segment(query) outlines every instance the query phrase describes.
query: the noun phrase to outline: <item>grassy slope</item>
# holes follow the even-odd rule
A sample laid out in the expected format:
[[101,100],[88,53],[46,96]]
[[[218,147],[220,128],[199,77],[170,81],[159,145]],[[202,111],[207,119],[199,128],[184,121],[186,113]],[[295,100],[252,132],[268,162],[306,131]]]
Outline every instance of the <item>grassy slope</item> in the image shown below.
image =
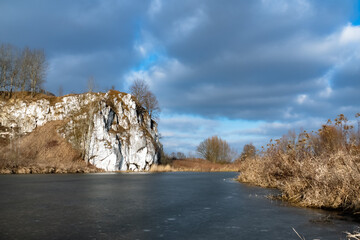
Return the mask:
[[72,148],[71,144],[69,143],[57,133],[57,129],[63,125],[64,121],[53,121],[39,127],[29,134],[7,144],[0,145],[0,173],[64,173],[87,172],[96,172],[100,170],[92,166],[87,166],[85,162],[80,157],[80,153]]

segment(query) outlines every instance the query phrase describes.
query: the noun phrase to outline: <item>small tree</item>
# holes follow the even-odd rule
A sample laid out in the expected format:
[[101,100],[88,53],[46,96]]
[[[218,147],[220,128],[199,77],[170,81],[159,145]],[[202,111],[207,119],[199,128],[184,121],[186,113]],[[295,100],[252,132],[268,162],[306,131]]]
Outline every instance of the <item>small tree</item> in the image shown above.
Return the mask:
[[8,44],[7,45],[3,44],[0,47],[0,91],[5,91],[7,86],[8,77],[10,74],[11,64],[12,66],[11,57],[12,53],[11,55],[12,46]]
[[93,91],[94,93],[95,85],[95,80],[93,76],[90,76],[88,79],[87,84],[88,92],[92,93]]
[[255,146],[251,143],[250,144],[246,144],[243,148],[243,150],[240,157],[240,160],[244,160],[248,158],[252,159],[255,158],[256,154],[256,150]]
[[223,140],[217,136],[213,136],[213,137],[207,139],[200,143],[198,147],[197,148],[197,152],[204,158],[214,163],[219,162],[230,162],[234,159],[236,154],[235,152],[225,140]]
[[34,96],[36,92],[40,92],[42,88],[42,86],[45,81],[45,74],[47,66],[47,64],[44,51],[42,50],[34,50],[30,52],[31,54],[30,56],[31,60],[29,66],[30,87],[31,92],[33,96]]
[[18,76],[20,71],[21,63],[21,57],[17,49],[14,49],[11,54],[11,61],[12,63],[9,70],[9,74],[8,78],[9,78],[8,86],[8,90],[10,93],[10,98],[13,91],[15,92],[19,85],[19,80]]
[[142,79],[136,79],[130,87],[130,93],[137,98],[137,99],[142,106],[147,110],[149,114],[152,119],[155,119],[159,117],[160,109],[158,101],[156,97],[149,89],[149,87],[147,83]]
[[22,51],[21,58],[21,62],[19,76],[19,84],[21,91],[24,91],[29,90],[30,86],[29,82],[30,80],[30,75],[31,57],[31,50],[27,47],[25,47]]

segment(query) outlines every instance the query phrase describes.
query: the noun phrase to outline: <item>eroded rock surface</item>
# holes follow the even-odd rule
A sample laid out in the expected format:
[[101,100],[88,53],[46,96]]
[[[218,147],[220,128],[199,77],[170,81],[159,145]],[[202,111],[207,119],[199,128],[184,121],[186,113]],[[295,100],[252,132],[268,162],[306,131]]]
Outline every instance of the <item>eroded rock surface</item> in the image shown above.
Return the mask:
[[158,161],[160,146],[157,129],[157,124],[150,118],[148,114],[136,101],[130,94],[123,93],[115,91],[110,91],[107,93],[90,93],[75,95],[69,95],[62,97],[51,97],[36,99],[11,99],[7,101],[0,101],[0,123],[1,137],[15,138],[28,133],[50,121],[58,120],[63,121],[63,125],[58,131],[59,134],[70,142],[74,147],[82,152],[84,160],[89,162],[99,168],[109,171],[115,171],[119,170],[124,171],[136,171],[149,170],[150,166]]

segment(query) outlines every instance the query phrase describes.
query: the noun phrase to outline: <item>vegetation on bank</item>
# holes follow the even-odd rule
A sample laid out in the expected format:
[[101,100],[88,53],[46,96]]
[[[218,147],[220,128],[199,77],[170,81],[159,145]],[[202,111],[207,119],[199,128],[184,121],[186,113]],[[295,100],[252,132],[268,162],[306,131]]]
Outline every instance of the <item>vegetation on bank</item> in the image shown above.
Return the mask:
[[0,173],[8,174],[15,173],[23,174],[24,173],[78,173],[101,172],[103,171],[85,162],[81,157],[81,153],[77,150],[73,148],[71,144],[57,133],[57,130],[62,127],[65,122],[63,121],[53,121],[39,127],[29,134],[17,139],[12,139],[8,141],[4,140],[0,142]]
[[176,159],[171,161],[173,162],[163,165],[153,165],[150,170],[152,172],[184,172],[182,171],[191,172],[238,172],[240,168],[239,163],[214,163],[204,159],[192,158],[187,158],[185,159]]
[[[280,189],[282,192],[281,198],[297,205],[310,207],[336,209],[350,212],[356,214],[360,212],[360,133],[358,128],[355,132],[354,126],[350,125],[345,116],[341,114],[332,122],[330,120],[316,132],[308,132],[304,131],[297,135],[293,132],[275,141],[270,141],[266,149],[263,148],[261,152],[250,157],[243,158],[240,165],[240,173],[238,181],[254,184],[265,187],[272,187]],[[358,113],[356,117],[360,116]]]
[[153,165],[150,171],[155,172],[176,172],[180,171],[197,172],[238,172],[240,161],[233,161],[236,157],[235,151],[231,149],[228,143],[217,136],[214,136],[204,140],[198,147],[198,154],[203,158],[199,158],[192,156],[187,156],[181,152],[172,152],[171,154],[167,154],[163,151],[161,151],[161,155],[159,165]]

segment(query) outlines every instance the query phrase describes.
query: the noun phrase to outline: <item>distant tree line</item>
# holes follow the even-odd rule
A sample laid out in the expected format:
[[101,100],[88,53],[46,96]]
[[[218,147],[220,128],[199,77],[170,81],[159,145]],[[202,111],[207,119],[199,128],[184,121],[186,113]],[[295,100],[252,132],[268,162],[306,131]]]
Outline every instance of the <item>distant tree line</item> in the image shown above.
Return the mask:
[[197,152],[201,157],[214,163],[221,163],[238,162],[243,161],[247,159],[251,159],[256,158],[257,151],[255,146],[251,143],[244,146],[240,156],[236,151],[230,147],[229,143],[225,140],[224,140],[217,136],[213,136],[206,139],[199,144],[197,148]]
[[40,49],[32,49],[27,47],[20,49],[10,44],[0,44],[0,90],[3,96],[7,93],[11,94],[17,91],[30,91],[33,95],[38,92],[42,92],[43,90],[42,86],[45,81],[45,77],[46,73],[47,63],[45,55],[44,50]]
[[169,164],[170,164],[175,160],[184,160],[189,158],[182,152],[173,152],[170,154],[165,153],[162,149],[161,153],[160,164],[164,165]]

